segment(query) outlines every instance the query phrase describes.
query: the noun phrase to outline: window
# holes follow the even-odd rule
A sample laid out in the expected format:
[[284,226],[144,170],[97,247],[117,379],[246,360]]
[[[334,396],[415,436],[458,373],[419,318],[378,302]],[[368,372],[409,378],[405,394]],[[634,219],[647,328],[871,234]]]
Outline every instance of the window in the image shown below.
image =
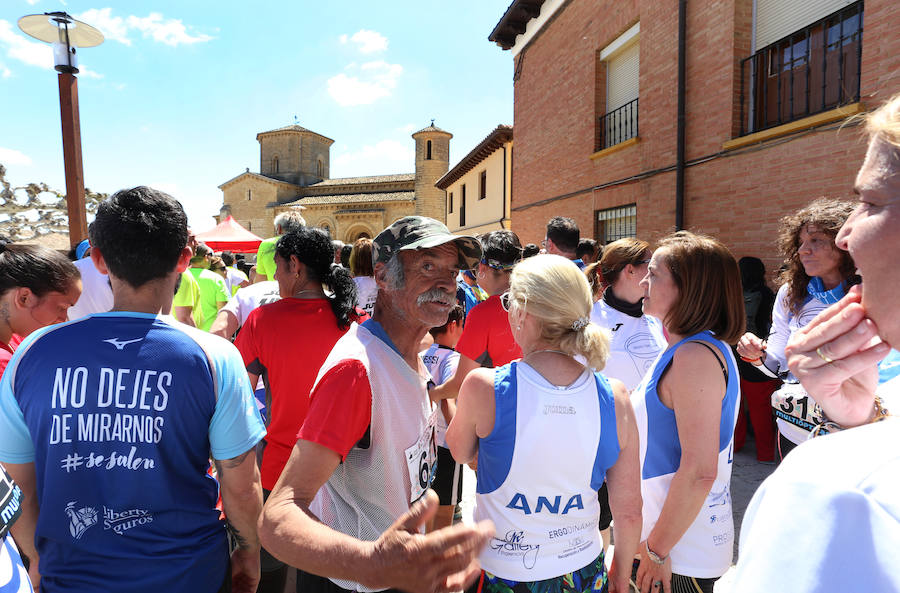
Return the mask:
[[426,160],[431,160],[432,158],[432,141],[428,140],[426,144]]
[[636,204],[628,204],[630,205],[621,206],[597,211],[595,222],[595,236],[604,245],[619,239],[636,236]]
[[248,221],[247,224],[247,228],[248,230],[252,230],[252,221]]
[[462,184],[461,189],[461,200],[459,214],[459,226],[464,227],[466,223],[465,219],[466,211],[466,186]]
[[[779,5],[777,0],[761,0],[756,29],[758,51],[741,62],[741,134],[747,134],[782,124],[859,100],[863,21],[863,1],[858,0],[810,24],[810,11],[790,10],[795,4]],[[847,4],[846,0],[812,0],[801,5],[822,10],[834,8],[835,3]],[[808,23],[791,33],[773,41],[771,36],[783,33],[785,21],[791,26]]]
[[279,171],[279,160],[277,156],[276,155],[273,159],[272,169],[274,173],[278,173]]
[[599,58],[605,66],[605,81],[605,110],[598,120],[598,141],[597,150],[601,150],[638,136],[639,58],[640,58],[639,23],[632,27],[600,52]]
[[453,213],[454,203],[453,197],[453,193],[451,192],[449,193],[448,206],[448,213]]
[[317,160],[317,176],[321,178],[324,178],[324,165],[322,160],[321,158]]
[[486,171],[482,171],[480,175],[480,182],[479,199],[485,199],[487,192],[487,175]]
[[252,200],[252,191],[253,190],[249,189],[247,191],[247,200],[250,201]]

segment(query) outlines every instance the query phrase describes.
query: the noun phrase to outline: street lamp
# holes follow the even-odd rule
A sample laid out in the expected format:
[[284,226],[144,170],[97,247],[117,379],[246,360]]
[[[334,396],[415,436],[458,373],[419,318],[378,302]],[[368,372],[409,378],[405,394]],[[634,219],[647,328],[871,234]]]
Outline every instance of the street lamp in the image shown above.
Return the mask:
[[99,46],[104,40],[102,33],[89,25],[73,18],[65,12],[50,12],[42,14],[28,15],[18,19],[18,27],[29,36],[53,45],[55,69],[59,72],[58,76],[66,185],[66,198],[69,223],[70,244],[73,248],[87,236],[83,171],[80,132],[80,124],[76,73],[78,73],[76,48]]

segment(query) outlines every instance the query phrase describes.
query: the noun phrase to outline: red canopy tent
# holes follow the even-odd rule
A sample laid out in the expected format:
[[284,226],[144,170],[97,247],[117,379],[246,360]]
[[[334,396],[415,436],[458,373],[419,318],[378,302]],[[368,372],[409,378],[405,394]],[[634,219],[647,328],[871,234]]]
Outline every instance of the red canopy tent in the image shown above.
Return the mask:
[[263,239],[247,230],[234,220],[233,216],[229,216],[211,230],[196,235],[196,240],[205,244],[215,251],[230,251],[238,253],[255,253]]

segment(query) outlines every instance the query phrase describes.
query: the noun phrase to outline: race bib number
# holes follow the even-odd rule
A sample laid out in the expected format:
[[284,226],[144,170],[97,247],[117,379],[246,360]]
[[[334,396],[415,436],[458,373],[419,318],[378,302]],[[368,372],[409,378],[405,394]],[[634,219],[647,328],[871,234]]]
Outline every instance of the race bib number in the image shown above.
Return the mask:
[[823,420],[815,413],[817,404],[799,383],[786,383],[773,393],[771,400],[776,417],[807,431],[810,431]]
[[438,408],[434,407],[426,423],[425,429],[415,444],[405,450],[410,482],[410,504],[414,503],[422,497],[433,481],[437,462],[437,451],[436,428]]

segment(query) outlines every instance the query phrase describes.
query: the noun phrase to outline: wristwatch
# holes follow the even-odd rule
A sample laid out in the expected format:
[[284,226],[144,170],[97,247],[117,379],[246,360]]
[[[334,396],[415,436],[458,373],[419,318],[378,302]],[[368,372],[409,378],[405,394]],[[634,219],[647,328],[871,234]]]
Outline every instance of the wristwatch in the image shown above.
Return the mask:
[[648,540],[644,541],[646,551],[650,559],[657,565],[663,565],[669,557],[669,555],[664,556],[666,557],[661,557],[649,548]]

